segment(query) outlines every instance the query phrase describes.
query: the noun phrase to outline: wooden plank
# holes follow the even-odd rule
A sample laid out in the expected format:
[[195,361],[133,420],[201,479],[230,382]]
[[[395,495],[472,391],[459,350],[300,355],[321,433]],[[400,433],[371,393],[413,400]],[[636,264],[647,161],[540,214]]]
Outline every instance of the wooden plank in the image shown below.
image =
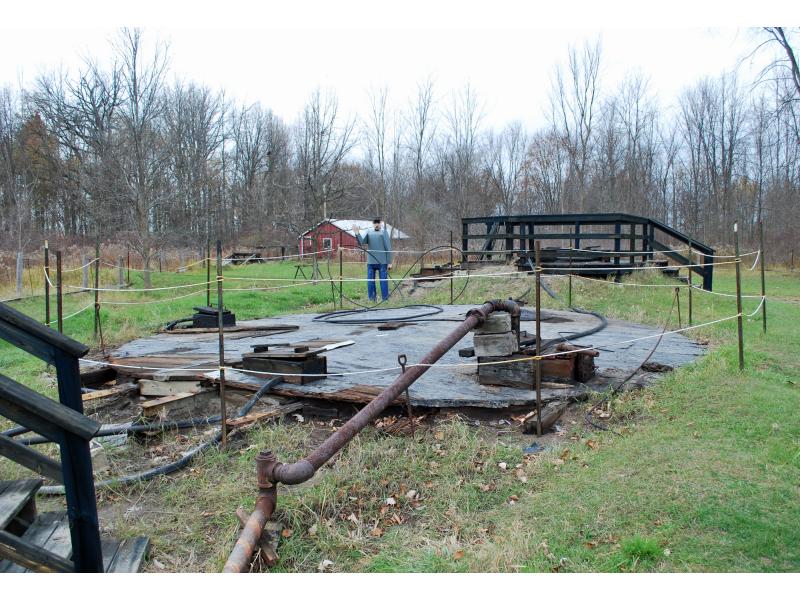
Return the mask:
[[[256,326],[246,325],[239,325],[231,327],[224,327],[224,332],[261,332],[286,333],[300,329],[295,325],[280,325],[276,326],[270,325],[260,325]],[[218,328],[185,328],[183,329],[175,329],[167,331],[162,331],[159,333],[176,334],[197,334],[218,333]]]
[[20,480],[7,481],[0,497],[0,529],[4,529],[35,494],[43,482],[39,479],[24,479]]
[[0,454],[21,465],[43,476],[63,484],[62,470],[59,462],[49,457],[35,451],[14,439],[0,434]]
[[202,384],[198,381],[165,381],[165,382],[147,379],[140,379],[138,384],[141,396],[171,396],[179,394],[194,394],[202,391]]
[[60,556],[34,545],[3,530],[0,530],[0,555],[34,572],[71,572],[75,570],[73,564]]
[[[21,537],[36,546],[42,547],[56,530],[64,513],[45,513],[36,517],[34,521]],[[28,571],[28,569],[9,560],[0,561],[0,573],[19,573]]]
[[214,391],[209,390],[196,393],[181,393],[163,397],[141,403],[142,415],[146,418],[153,418],[163,413],[165,415],[176,411],[194,407],[198,403],[210,400],[217,395]]
[[473,337],[473,344],[476,356],[481,357],[491,357],[508,356],[519,350],[516,333],[510,331],[505,333],[481,334],[476,333]]
[[134,383],[123,383],[107,389],[82,394],[82,400],[84,403],[94,401],[116,395],[126,394],[127,393],[138,389],[138,385]]
[[252,413],[243,417],[233,419],[226,421],[229,427],[233,428],[249,426],[260,421],[288,414],[302,409],[305,404],[301,402],[297,402],[276,407],[267,411]]
[[103,537],[101,539],[101,546],[103,557],[103,568],[104,572],[108,572],[119,550],[121,544],[120,541],[113,538]]
[[[279,386],[273,389],[270,393],[277,396],[293,398],[303,398],[360,404],[367,404],[383,391],[381,387],[362,384],[348,388],[341,389],[334,392],[329,392],[318,391],[311,388],[302,389],[302,390],[283,387]],[[404,404],[404,400],[399,397],[392,402],[392,405],[399,405]]]
[[121,541],[119,547],[113,560],[107,571],[110,573],[138,573],[144,560],[149,547],[149,538],[142,536]]
[[196,394],[189,392],[185,393],[182,393],[170,395],[147,401],[141,403],[142,414],[146,417],[155,417],[160,411],[165,410],[169,407],[185,399],[194,397]]

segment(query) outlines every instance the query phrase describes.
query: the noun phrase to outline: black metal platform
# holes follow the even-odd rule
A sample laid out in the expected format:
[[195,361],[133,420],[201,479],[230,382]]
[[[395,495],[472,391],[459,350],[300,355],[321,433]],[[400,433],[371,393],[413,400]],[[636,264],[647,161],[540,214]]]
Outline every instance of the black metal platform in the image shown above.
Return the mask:
[[[510,215],[462,218],[462,252],[467,268],[473,262],[521,259],[524,264],[533,257],[536,240],[549,244],[557,241],[559,246],[548,248],[543,253],[543,261],[560,263],[548,266],[549,272],[619,276],[642,266],[658,255],[680,267],[686,267],[702,278],[702,288],[712,290],[714,256],[715,250],[674,228],[654,219],[621,213]],[[495,248],[497,241],[502,241],[503,248]],[[588,272],[587,266],[594,266],[593,274]]]

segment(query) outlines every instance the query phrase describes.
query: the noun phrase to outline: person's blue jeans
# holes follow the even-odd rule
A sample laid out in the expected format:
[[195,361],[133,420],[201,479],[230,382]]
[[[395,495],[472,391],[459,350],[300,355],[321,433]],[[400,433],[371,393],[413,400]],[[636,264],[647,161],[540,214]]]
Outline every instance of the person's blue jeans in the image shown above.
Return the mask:
[[368,264],[368,281],[367,285],[369,298],[372,302],[377,301],[377,296],[374,278],[377,271],[379,273],[381,294],[383,300],[387,300],[389,296],[388,279],[388,272],[386,264]]

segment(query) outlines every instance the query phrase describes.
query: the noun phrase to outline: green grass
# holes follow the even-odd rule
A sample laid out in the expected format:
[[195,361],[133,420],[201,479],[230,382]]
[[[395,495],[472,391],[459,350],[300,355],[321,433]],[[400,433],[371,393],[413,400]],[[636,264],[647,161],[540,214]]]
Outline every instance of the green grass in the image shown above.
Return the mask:
[[[410,438],[389,437],[368,428],[307,485],[281,488],[277,517],[286,529],[276,571],[315,571],[322,560],[333,560],[332,570],[368,572],[517,571],[797,571],[800,567],[800,332],[800,278],[794,273],[769,271],[768,294],[788,301],[768,304],[769,334],[763,336],[760,315],[745,320],[746,369],[738,371],[735,319],[689,332],[692,337],[709,342],[709,355],[670,374],[652,388],[612,399],[611,433],[585,428],[581,419],[569,424],[562,441],[539,455],[523,456],[520,437],[494,437],[456,417],[439,421]],[[176,476],[100,493],[103,524],[118,535],[147,534],[154,544],[147,570],[219,570],[237,537],[238,526],[234,511],[239,506],[251,507],[256,494],[253,461],[260,448],[272,449],[285,461],[301,457],[322,439],[312,424],[291,420],[251,430],[242,448],[225,453],[212,450]],[[616,317],[662,325],[669,315],[672,329],[677,325],[671,288],[624,287],[574,280],[573,303]],[[324,283],[276,291],[235,293],[227,303],[240,318],[332,309],[330,285]],[[109,345],[144,335],[171,319],[187,315],[203,295],[174,302],[103,311],[103,328]],[[0,371],[52,395],[53,385],[38,362],[4,345],[0,354]],[[472,279],[461,301],[472,302],[524,293],[531,280]],[[694,293],[695,324],[735,314],[735,299]],[[293,265],[226,268],[226,286],[235,284],[230,276],[293,277]],[[64,323],[66,332],[90,344],[93,316],[88,312]],[[154,275],[154,286],[203,280],[204,272]],[[717,269],[714,290],[729,292],[735,290],[732,270]],[[414,302],[447,302],[450,286],[445,283]],[[758,294],[758,272],[744,271],[744,292]],[[42,307],[27,300],[14,305],[40,319]],[[362,299],[366,294],[361,283],[346,284],[347,295]],[[669,283],[653,273],[632,280],[641,283]],[[68,297],[65,314],[91,300]],[[349,276],[361,276],[362,266],[348,265]],[[565,279],[549,282],[563,296]],[[545,295],[544,307],[557,309],[560,305]],[[682,317],[686,321],[685,290],[681,291]],[[747,300],[744,309],[751,313],[758,301]],[[127,300],[144,294],[109,294]],[[146,296],[167,297],[175,291]]]

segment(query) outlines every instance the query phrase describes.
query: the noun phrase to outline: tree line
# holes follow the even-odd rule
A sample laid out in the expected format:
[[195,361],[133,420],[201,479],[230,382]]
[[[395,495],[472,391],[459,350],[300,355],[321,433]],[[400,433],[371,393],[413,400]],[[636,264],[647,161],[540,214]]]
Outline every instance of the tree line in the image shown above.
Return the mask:
[[518,120],[498,129],[486,127],[482,100],[469,85],[454,91],[439,91],[432,79],[422,81],[400,109],[391,101],[388,87],[370,91],[367,115],[345,115],[333,91],[316,89],[291,123],[282,120],[263,104],[243,105],[221,91],[172,76],[167,43],[147,43],[141,29],[121,29],[111,47],[111,62],[89,57],[76,72],[53,70],[40,73],[30,88],[0,87],[0,228],[6,249],[23,250],[57,236],[124,240],[148,267],[159,249],[165,246],[202,248],[217,236],[231,243],[294,246],[297,235],[325,217],[370,218],[376,214],[410,234],[419,248],[446,240],[450,229],[459,237],[461,217],[494,214],[626,212],[657,218],[711,244],[729,244],[732,220],[739,220],[746,243],[753,244],[762,218],[772,259],[785,261],[795,250],[800,213],[800,75],[793,40],[799,31],[768,27],[753,33],[754,53],[768,53],[772,61],[754,81],[741,81],[733,57],[731,70],[688,85],[670,105],[662,104],[644,73],[631,73],[613,90],[602,84],[603,51],[598,41],[569,49],[564,63],[554,66],[547,106],[547,126],[531,131]]

